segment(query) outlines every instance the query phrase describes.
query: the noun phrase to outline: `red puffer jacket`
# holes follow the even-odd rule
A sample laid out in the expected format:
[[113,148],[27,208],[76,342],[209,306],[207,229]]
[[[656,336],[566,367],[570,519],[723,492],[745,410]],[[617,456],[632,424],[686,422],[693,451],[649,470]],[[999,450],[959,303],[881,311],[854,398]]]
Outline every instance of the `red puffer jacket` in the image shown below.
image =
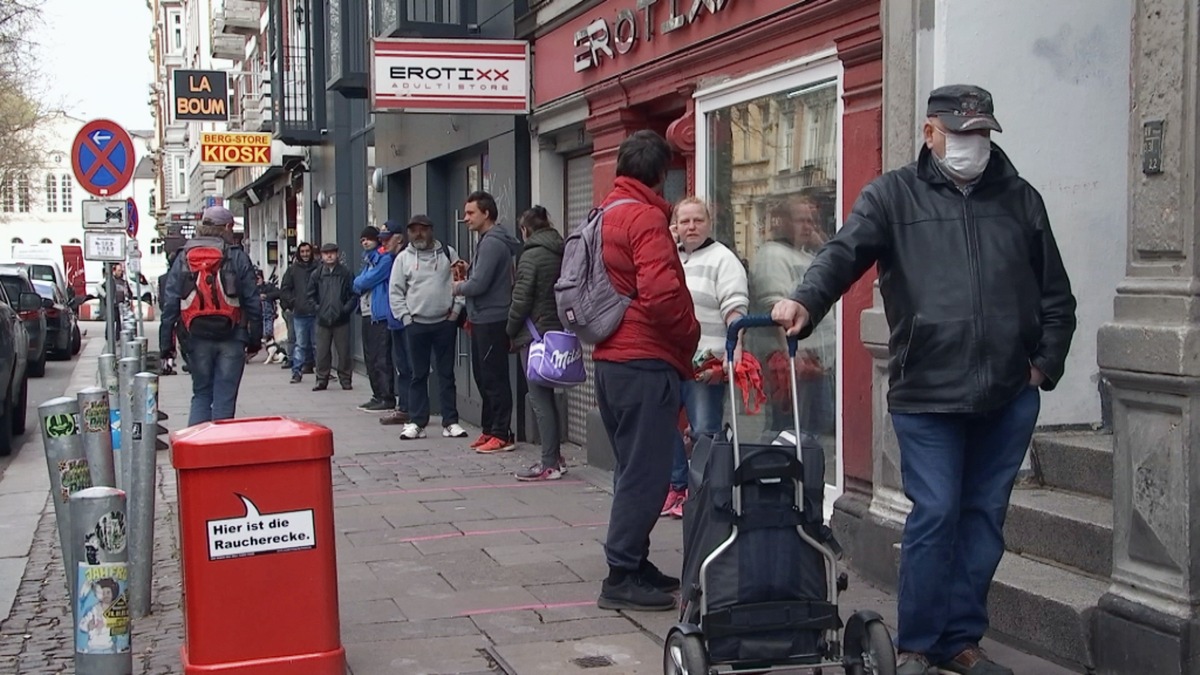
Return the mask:
[[616,292],[634,297],[615,334],[595,347],[593,358],[599,361],[622,362],[645,359],[663,360],[671,365],[685,378],[693,378],[692,359],[698,343],[700,330],[677,251],[668,228],[670,205],[650,188],[629,177],[617,177],[612,192],[603,200],[606,204],[622,199],[632,199],[642,203],[622,205],[605,214],[603,225],[603,257]]

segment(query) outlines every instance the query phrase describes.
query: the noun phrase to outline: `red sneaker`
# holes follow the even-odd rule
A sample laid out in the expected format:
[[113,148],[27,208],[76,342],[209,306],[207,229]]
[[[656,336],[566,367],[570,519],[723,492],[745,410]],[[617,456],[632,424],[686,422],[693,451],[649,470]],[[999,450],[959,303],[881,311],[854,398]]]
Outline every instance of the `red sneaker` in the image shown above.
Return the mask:
[[682,519],[684,506],[687,499],[687,490],[685,489],[677,492],[678,498],[668,511],[667,515],[672,518],[677,519]]
[[485,443],[475,448],[476,452],[482,454],[496,454],[511,451],[516,447],[514,443],[494,437],[489,437]]
[[671,515],[672,510],[684,497],[686,491],[671,488],[660,512],[660,517]]
[[468,446],[472,448],[477,448],[487,443],[492,437],[485,433],[483,433]]

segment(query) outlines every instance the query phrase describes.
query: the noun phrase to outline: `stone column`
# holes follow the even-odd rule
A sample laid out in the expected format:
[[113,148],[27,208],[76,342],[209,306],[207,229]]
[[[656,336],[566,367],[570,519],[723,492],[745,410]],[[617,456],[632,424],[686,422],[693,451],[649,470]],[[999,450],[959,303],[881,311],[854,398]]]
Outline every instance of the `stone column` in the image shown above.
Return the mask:
[[1130,201],[1126,280],[1118,287],[1113,318],[1098,334],[1098,364],[1112,386],[1114,439],[1114,513],[1112,586],[1100,602],[1093,637],[1098,674],[1152,673],[1166,675],[1200,672],[1200,365],[1200,268],[1198,264],[1197,185],[1198,116],[1197,101],[1200,0],[1137,0],[1133,21],[1130,136]]

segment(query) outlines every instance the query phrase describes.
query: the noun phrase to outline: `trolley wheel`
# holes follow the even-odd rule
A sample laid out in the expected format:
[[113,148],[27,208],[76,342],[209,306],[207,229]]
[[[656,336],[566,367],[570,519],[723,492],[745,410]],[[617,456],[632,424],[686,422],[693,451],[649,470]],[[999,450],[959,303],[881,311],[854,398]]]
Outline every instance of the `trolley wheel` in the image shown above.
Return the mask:
[[677,631],[672,631],[669,635],[664,650],[664,675],[709,675],[710,669],[709,658],[702,638],[698,635],[687,635]]
[[895,675],[896,669],[896,656],[892,640],[889,631],[883,622],[878,620],[871,620],[866,625],[860,645],[847,645],[847,650],[860,650],[862,664],[855,664],[846,668],[847,675]]

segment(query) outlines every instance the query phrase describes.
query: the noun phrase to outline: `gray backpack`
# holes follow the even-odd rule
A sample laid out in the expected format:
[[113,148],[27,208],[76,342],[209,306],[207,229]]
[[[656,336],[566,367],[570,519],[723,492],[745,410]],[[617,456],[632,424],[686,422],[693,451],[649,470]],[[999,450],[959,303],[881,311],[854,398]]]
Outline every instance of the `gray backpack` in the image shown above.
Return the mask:
[[584,222],[565,238],[560,276],[554,287],[559,318],[566,329],[574,333],[583,342],[594,345],[604,341],[616,331],[632,299],[617,292],[612,283],[603,260],[602,235],[603,216],[606,211],[622,204],[640,203],[632,199],[621,199],[603,207],[593,208]]

